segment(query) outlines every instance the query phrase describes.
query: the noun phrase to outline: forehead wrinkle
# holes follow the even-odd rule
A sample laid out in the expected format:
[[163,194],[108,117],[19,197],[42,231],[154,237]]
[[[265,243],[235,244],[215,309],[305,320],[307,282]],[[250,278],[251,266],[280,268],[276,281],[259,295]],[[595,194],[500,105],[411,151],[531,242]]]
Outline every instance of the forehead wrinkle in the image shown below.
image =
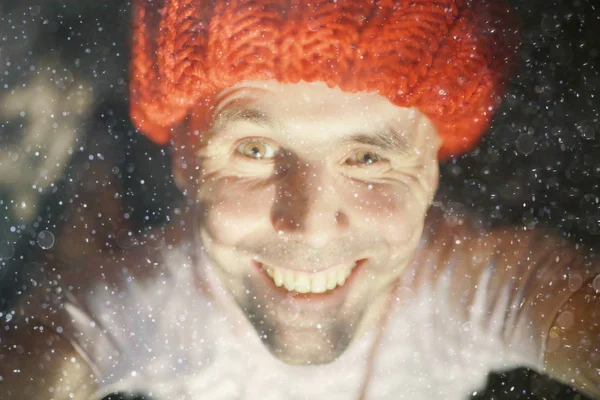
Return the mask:
[[407,155],[409,154],[409,146],[407,140],[397,131],[391,127],[388,126],[381,130],[373,131],[375,132],[369,134],[357,132],[344,141],[348,144],[353,143],[358,143],[377,147],[387,151],[392,151]]
[[218,113],[211,126],[211,130],[215,131],[219,131],[223,129],[228,125],[240,122],[247,122],[259,126],[263,126],[275,131],[282,131],[282,123],[277,119],[270,116],[265,112],[251,106],[247,105],[248,101],[243,99],[233,101]]

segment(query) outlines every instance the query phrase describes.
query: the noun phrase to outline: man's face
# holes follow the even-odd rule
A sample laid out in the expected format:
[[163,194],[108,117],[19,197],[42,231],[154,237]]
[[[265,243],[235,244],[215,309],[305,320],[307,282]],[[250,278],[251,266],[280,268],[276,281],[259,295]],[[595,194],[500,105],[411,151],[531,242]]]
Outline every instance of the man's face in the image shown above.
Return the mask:
[[368,329],[381,317],[398,276],[409,261],[419,241],[426,211],[437,186],[438,170],[436,156],[440,141],[431,122],[416,110],[397,107],[378,94],[349,94],[321,83],[282,84],[272,81],[255,81],[238,85],[220,93],[211,119],[203,133],[202,145],[197,154],[200,167],[196,192],[199,206],[197,215],[198,235],[224,288],[230,293],[272,354],[285,362],[293,364],[316,364],[329,362],[337,358],[358,334]]

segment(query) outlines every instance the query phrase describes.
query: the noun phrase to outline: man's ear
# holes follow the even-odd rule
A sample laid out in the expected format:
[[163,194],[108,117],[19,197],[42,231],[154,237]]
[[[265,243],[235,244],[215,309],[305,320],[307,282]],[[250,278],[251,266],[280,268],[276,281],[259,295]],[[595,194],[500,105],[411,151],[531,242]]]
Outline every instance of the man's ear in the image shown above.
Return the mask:
[[185,121],[173,129],[171,144],[172,148],[172,171],[174,180],[178,188],[184,193],[195,193],[197,188],[201,165],[197,156],[199,150],[206,145],[207,136],[212,120],[212,108],[208,106],[211,101],[210,97],[203,102],[204,107],[199,107],[187,117]]
[[172,170],[173,178],[177,187],[184,193],[194,193],[199,173],[196,154],[196,149],[192,141],[185,132],[188,130],[184,127],[180,127],[171,140]]
[[430,197],[429,201],[431,205],[431,203],[436,194],[438,188],[439,182],[439,161],[437,155],[434,160],[433,159],[428,167],[427,179],[431,189]]
[[429,198],[429,203],[431,204],[436,194],[438,188],[440,175],[439,168],[439,158],[438,156],[439,150],[442,144],[442,139],[436,133],[428,151],[430,152],[426,166],[426,172],[425,179],[427,184],[430,189]]
[[186,192],[189,188],[189,176],[189,167],[186,162],[189,157],[184,154],[188,153],[182,148],[178,145],[172,146],[172,172],[174,181],[176,185],[182,192]]

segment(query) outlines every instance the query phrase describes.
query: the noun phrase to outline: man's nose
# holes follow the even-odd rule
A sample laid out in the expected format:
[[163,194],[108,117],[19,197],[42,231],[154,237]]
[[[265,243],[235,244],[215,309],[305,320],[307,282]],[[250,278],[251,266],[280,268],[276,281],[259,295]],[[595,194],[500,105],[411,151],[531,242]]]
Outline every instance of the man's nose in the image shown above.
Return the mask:
[[315,248],[322,248],[336,238],[343,235],[349,227],[349,221],[347,213],[343,209],[341,199],[329,174],[325,165],[302,165],[288,171],[278,184],[278,188],[271,214],[271,222],[275,231],[283,235],[294,236],[296,240],[301,240],[308,245]]

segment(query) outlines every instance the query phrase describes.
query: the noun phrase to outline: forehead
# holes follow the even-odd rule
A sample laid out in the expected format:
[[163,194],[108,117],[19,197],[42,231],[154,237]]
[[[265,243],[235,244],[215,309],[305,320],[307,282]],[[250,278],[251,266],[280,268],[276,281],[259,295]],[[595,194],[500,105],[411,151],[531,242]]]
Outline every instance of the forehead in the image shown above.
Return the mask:
[[251,123],[257,125],[264,125],[275,130],[284,131],[287,136],[302,135],[303,139],[310,141],[311,137],[322,138],[325,132],[328,140],[359,134],[380,133],[392,130],[404,138],[409,143],[421,126],[429,121],[416,109],[395,106],[384,97],[376,93],[348,93],[336,88],[331,88],[321,82],[301,82],[293,84],[283,84],[276,81],[251,81],[239,84],[220,93],[213,116],[213,125],[220,126],[235,123]]

